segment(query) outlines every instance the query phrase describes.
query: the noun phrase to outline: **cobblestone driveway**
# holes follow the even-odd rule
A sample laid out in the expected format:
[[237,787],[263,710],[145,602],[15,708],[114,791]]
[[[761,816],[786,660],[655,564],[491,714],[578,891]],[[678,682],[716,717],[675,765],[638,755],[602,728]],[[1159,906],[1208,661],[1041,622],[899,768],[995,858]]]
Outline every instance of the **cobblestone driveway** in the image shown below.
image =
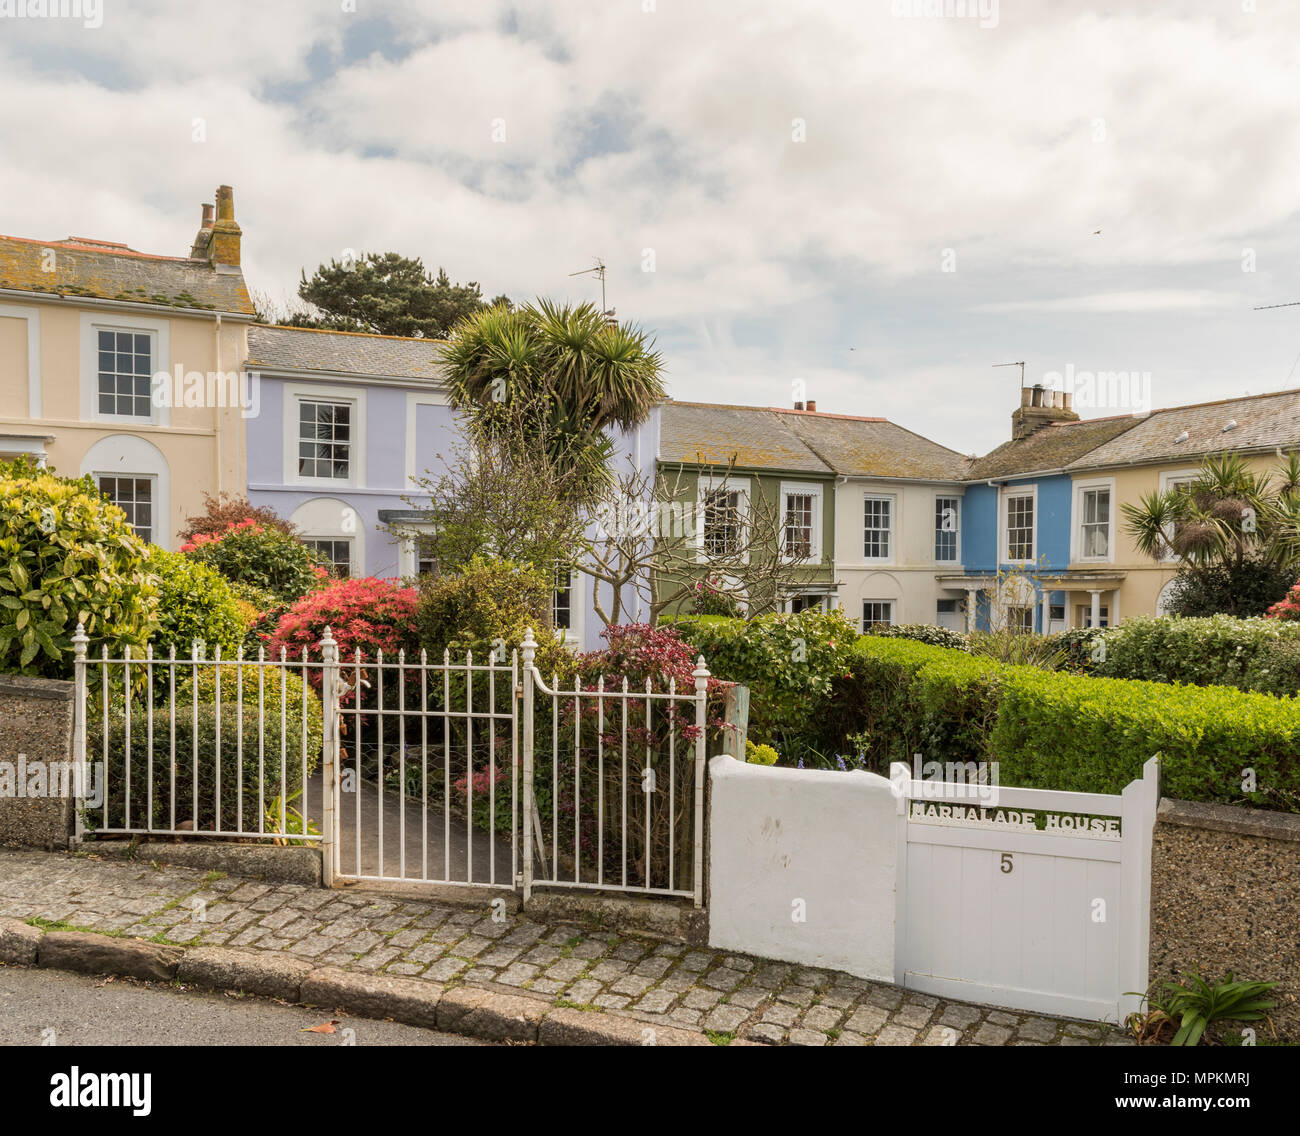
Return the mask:
[[287,884],[268,884],[191,869],[70,855],[0,849],[0,916],[51,921],[84,929],[183,944],[219,945],[289,953],[324,965],[421,978],[447,985],[482,985],[529,992],[557,1003],[711,1031],[720,1036],[799,1045],[1088,1045],[1133,1043],[1111,1027],[999,1010],[936,998],[844,974],[556,923],[544,925],[518,913],[494,921],[491,910],[383,897],[371,892],[330,891]]

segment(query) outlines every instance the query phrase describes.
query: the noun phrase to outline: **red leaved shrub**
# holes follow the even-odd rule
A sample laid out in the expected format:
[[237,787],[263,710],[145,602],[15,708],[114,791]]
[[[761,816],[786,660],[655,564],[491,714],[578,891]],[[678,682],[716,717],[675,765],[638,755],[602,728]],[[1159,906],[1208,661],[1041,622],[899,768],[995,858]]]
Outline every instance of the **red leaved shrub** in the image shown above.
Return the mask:
[[[417,652],[415,623],[418,595],[416,589],[402,586],[395,581],[366,577],[341,579],[303,597],[285,611],[267,641],[268,654],[277,658],[283,646],[291,658],[300,656],[304,646],[313,661],[320,658],[319,645],[328,626],[338,647],[340,662],[351,663],[358,648],[365,662],[372,662],[381,649],[386,658],[396,662],[398,651]],[[319,685],[319,672],[309,672],[312,681]]]

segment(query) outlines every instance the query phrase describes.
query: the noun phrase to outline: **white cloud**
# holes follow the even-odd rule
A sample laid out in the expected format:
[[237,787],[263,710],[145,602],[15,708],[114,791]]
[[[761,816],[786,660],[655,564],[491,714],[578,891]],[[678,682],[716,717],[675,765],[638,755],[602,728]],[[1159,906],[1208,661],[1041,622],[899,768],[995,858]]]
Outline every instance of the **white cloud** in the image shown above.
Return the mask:
[[[889,414],[964,450],[1002,441],[1009,399],[971,399],[971,378],[1005,357],[1082,358],[1099,352],[1158,360],[1190,398],[1219,396],[1228,381],[1261,389],[1281,380],[1295,355],[1295,323],[1249,316],[1251,305],[1293,298],[1300,119],[1294,76],[1300,56],[1300,9],[1279,6],[1253,15],[1214,1],[1101,13],[1073,5],[1002,5],[996,30],[968,20],[892,19],[889,3],[658,0],[649,14],[639,0],[523,2],[364,0],[353,15],[334,3],[278,5],[230,0],[216,8],[117,0],[96,32],[57,22],[0,31],[0,104],[12,111],[0,120],[0,231],[42,237],[91,234],[160,253],[188,250],[199,208],[219,181],[234,184],[251,286],[282,295],[301,271],[348,249],[400,249],[498,292],[599,298],[593,280],[567,276],[602,255],[610,266],[609,302],[671,342],[670,375],[691,396],[745,401],[759,387],[783,404],[792,372],[818,376],[827,409]],[[1243,249],[1254,250],[1259,272],[1241,272]],[[942,250],[955,252],[956,274],[940,272]],[[206,121],[207,142],[191,141],[194,118]],[[641,272],[643,249],[655,250],[655,273]],[[505,119],[505,142],[491,140],[494,118]],[[808,140],[791,140],[797,118]]]

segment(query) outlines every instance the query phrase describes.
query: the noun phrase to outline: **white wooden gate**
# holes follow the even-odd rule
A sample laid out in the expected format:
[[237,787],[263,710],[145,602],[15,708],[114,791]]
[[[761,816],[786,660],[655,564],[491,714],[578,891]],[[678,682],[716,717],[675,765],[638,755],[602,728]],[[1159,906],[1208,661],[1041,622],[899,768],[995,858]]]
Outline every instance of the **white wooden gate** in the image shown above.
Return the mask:
[[[1158,801],[1158,759],[1153,757],[1121,796],[945,783],[912,780],[907,766],[895,765],[892,780],[900,789],[895,981],[906,987],[949,998],[1098,1020],[1120,1021],[1137,1006],[1148,979],[1151,835]],[[996,799],[977,799],[970,790],[996,793]]]

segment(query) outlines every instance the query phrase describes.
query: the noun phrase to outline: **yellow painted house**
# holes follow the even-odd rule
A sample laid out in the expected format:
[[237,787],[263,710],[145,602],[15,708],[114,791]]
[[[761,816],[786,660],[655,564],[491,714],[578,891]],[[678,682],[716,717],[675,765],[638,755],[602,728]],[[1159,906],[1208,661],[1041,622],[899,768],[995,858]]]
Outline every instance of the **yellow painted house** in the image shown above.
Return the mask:
[[140,534],[164,547],[174,547],[185,516],[202,511],[204,493],[245,492],[246,470],[243,417],[256,412],[256,395],[240,377],[254,310],[241,270],[241,230],[235,220],[232,189],[219,187],[214,204],[203,205],[201,226],[188,256],[161,256],[138,252],[121,244],[75,237],[54,241],[0,236],[0,460],[28,454],[66,476],[89,474],[122,509]]
[[1226,452],[1238,454],[1255,473],[1276,473],[1288,453],[1300,448],[1300,389],[1158,410],[1066,466],[1072,481],[1070,570],[1099,570],[1114,578],[1114,611],[1107,613],[1112,624],[1131,616],[1164,614],[1178,560],[1156,561],[1138,551],[1126,530],[1119,503],[1138,503],[1143,496],[1194,479],[1204,458]]

